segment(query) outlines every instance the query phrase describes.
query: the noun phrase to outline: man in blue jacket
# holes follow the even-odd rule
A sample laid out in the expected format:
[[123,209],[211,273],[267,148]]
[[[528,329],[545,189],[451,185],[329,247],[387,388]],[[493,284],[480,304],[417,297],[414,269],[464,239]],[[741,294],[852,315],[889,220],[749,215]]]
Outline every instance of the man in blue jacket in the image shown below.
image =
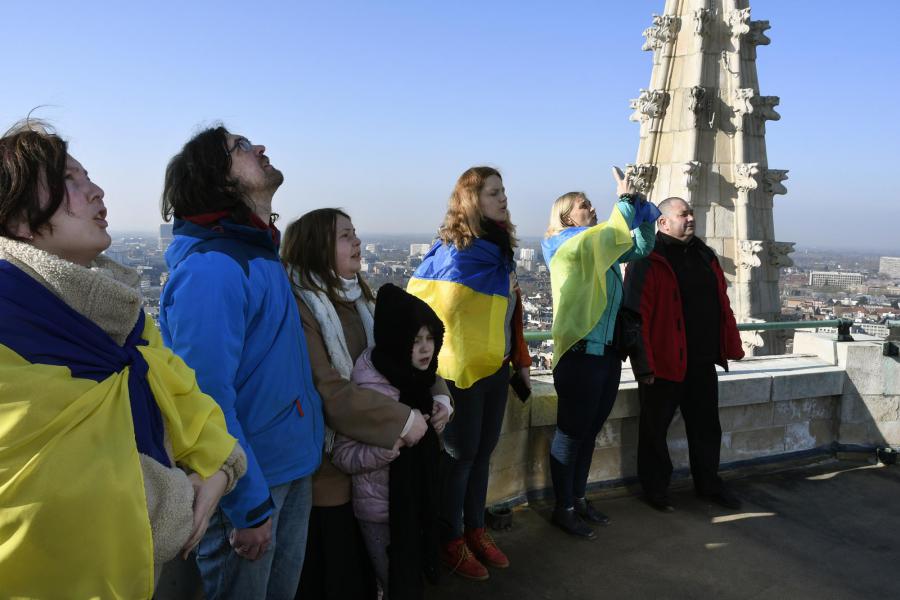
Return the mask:
[[311,476],[319,466],[324,434],[321,400],[314,387],[302,327],[290,285],[278,256],[279,232],[273,225],[272,199],[284,176],[270,164],[264,148],[219,126],[198,133],[167,166],[163,198],[163,218],[175,217],[173,242],[165,254],[170,273],[160,301],[160,324],[164,341],[195,370],[200,387],[222,406],[229,432],[237,438],[248,456],[248,470],[233,492],[223,498],[198,549],[197,558],[207,598],[293,598],[302,569],[311,499]]

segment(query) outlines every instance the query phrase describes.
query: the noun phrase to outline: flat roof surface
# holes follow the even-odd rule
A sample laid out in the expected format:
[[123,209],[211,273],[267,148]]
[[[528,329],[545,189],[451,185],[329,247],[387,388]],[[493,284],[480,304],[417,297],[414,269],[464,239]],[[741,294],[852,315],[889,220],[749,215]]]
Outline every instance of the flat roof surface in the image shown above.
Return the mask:
[[674,490],[670,496],[676,512],[663,515],[643,503],[638,496],[593,497],[596,506],[612,518],[611,525],[599,529],[597,539],[591,541],[572,538],[549,523],[550,505],[543,502],[515,509],[512,529],[493,533],[499,545],[508,555],[512,564],[507,570],[491,569],[491,579],[481,582],[468,581],[446,572],[439,586],[427,586],[427,600],[502,599],[680,599],[684,598],[721,599],[884,599],[900,597],[900,466],[883,466],[854,461],[829,460],[814,465],[733,480],[729,484],[745,503],[741,511],[730,511],[697,498],[691,489]]

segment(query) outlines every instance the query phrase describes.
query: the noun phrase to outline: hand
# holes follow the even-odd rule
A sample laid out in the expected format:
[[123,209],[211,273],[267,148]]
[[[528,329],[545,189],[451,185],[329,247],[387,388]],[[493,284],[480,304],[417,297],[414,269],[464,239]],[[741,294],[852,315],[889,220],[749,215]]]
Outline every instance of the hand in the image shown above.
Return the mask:
[[424,415],[417,409],[413,409],[414,419],[412,425],[406,435],[401,437],[407,446],[414,446],[426,433],[428,424],[427,423],[431,415]]
[[529,390],[532,389],[530,378],[530,366],[528,366],[519,368],[519,373],[522,380],[528,388]]
[[444,429],[449,420],[450,414],[448,408],[443,403],[435,401],[431,415],[431,422],[432,426],[437,433],[441,433]]
[[399,454],[400,449],[406,446],[406,444],[403,438],[398,438],[393,447],[391,451]]
[[626,175],[617,167],[613,167],[613,175],[616,182],[616,196],[617,198],[621,196],[636,193],[631,178]]
[[194,490],[193,515],[193,524],[191,534],[182,549],[182,557],[186,559],[193,548],[197,545],[207,529],[210,518],[227,486],[227,475],[221,469],[204,481],[196,472],[188,476]]
[[647,385],[651,385],[655,382],[655,378],[653,374],[645,375],[637,377],[638,382]]
[[261,557],[267,550],[271,541],[271,536],[272,525],[271,518],[268,518],[263,525],[255,528],[235,529],[231,531],[229,538],[230,543],[238,555],[245,559],[253,561]]

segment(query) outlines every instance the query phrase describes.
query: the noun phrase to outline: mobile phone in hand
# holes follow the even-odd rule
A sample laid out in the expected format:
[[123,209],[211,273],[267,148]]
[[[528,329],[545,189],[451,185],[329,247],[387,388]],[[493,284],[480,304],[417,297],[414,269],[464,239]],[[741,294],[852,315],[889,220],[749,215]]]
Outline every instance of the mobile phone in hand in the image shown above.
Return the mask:
[[528,400],[531,394],[531,389],[525,382],[521,374],[518,369],[515,369],[512,374],[509,383],[516,395],[523,403]]

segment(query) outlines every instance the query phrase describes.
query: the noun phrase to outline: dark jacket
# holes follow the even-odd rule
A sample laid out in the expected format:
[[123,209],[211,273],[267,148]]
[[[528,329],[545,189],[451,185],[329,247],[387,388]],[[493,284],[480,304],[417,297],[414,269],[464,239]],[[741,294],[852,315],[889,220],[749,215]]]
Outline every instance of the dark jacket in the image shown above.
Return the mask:
[[[677,382],[684,380],[688,362],[684,317],[681,295],[674,271],[658,245],[647,258],[631,263],[626,273],[622,320],[622,334],[631,359],[632,368],[636,377],[649,375]],[[737,360],[744,356],[740,337],[727,294],[727,285],[721,268],[713,250],[697,239],[697,251],[708,260],[717,283],[718,303],[720,308],[719,347],[719,358],[716,362],[727,370],[727,359]]]

